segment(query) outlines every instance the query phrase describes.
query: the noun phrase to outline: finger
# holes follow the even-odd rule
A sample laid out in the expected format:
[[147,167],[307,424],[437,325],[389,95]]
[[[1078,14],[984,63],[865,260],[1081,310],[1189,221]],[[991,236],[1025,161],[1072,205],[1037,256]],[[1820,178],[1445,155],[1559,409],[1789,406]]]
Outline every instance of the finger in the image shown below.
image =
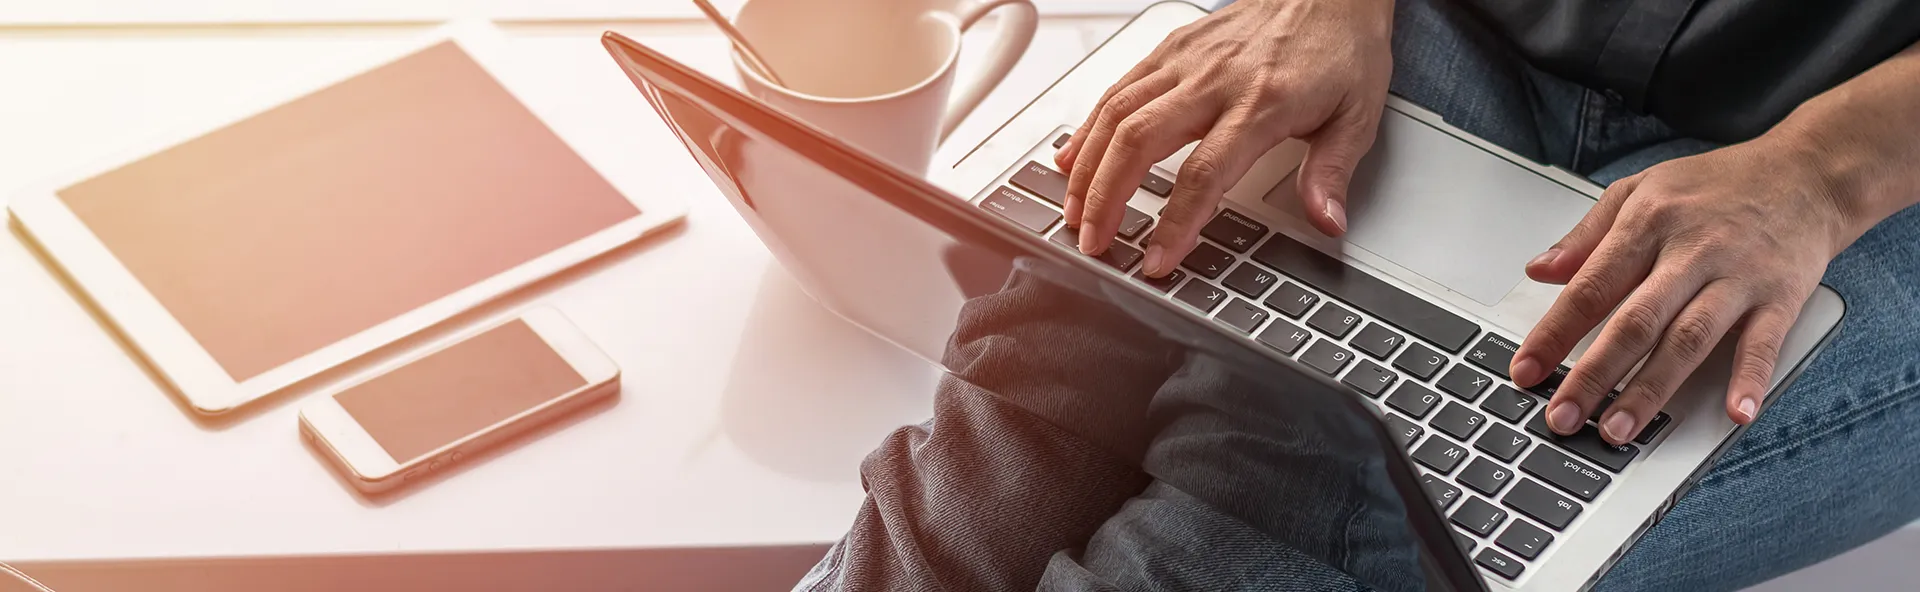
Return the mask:
[[1359,161],[1370,148],[1376,136],[1378,119],[1362,109],[1351,109],[1331,120],[1321,129],[1307,138],[1310,147],[1298,175],[1298,189],[1311,224],[1329,237],[1343,236],[1347,229],[1346,207],[1348,191],[1354,171]]
[[1745,317],[1737,342],[1733,372],[1728,391],[1727,411],[1735,423],[1746,425],[1756,419],[1765,397],[1772,384],[1772,377],[1786,336],[1798,315],[1802,304],[1777,304],[1756,308]]
[[1119,124],[1136,111],[1174,87],[1174,78],[1170,76],[1150,76],[1115,94],[1104,103],[1091,125],[1082,131],[1086,136],[1070,171],[1067,196],[1064,208],[1065,218],[1075,225],[1082,217],[1083,198]]
[[1079,247],[1084,254],[1099,254],[1107,249],[1123,221],[1127,205],[1152,165],[1176,152],[1179,148],[1204,136],[1216,118],[1198,105],[1197,96],[1177,89],[1157,98],[1131,115],[1118,125],[1083,199],[1080,222]]
[[[1574,366],[1558,389],[1548,407],[1548,425],[1560,434],[1568,435],[1578,430],[1588,415],[1655,346],[1682,308],[1697,295],[1704,281],[1696,279],[1688,266],[1668,265],[1657,269],[1638,286],[1605,324],[1592,346]],[[1571,410],[1561,408],[1568,405],[1573,406]]]
[[1636,175],[1615,182],[1606,189],[1601,198],[1582,220],[1557,243],[1530,261],[1525,268],[1529,277],[1542,283],[1565,284],[1573,277],[1597,247],[1613,225],[1622,205],[1640,182],[1641,176]]
[[1115,95],[1130,87],[1136,82],[1157,71],[1159,65],[1150,59],[1137,63],[1126,75],[1108,88],[1090,110],[1082,124],[1071,133],[1068,143],[1055,153],[1055,162],[1061,171],[1072,171],[1078,154],[1090,128],[1094,126],[1103,109]]
[[1177,176],[1174,191],[1161,211],[1158,225],[1148,241],[1143,270],[1151,277],[1162,277],[1174,270],[1182,259],[1196,246],[1200,229],[1211,220],[1226,190],[1238,183],[1255,161],[1275,143],[1250,132],[1254,127],[1252,116],[1246,109],[1233,109],[1224,114],[1187,158]]
[[1656,247],[1653,242],[1634,237],[1606,240],[1632,187],[1616,184],[1594,209],[1567,236],[1599,236],[1600,245],[1592,249],[1593,255],[1580,257],[1583,261],[1554,302],[1518,348],[1510,364],[1509,375],[1519,386],[1532,386],[1549,376],[1549,370],[1562,361],[1593,328],[1598,325],[1650,270]]
[[1727,280],[1717,280],[1704,286],[1673,320],[1642,366],[1599,422],[1602,436],[1614,445],[1623,445],[1631,441],[1655,414],[1661,410],[1679,386],[1701,363],[1751,305],[1746,294]]

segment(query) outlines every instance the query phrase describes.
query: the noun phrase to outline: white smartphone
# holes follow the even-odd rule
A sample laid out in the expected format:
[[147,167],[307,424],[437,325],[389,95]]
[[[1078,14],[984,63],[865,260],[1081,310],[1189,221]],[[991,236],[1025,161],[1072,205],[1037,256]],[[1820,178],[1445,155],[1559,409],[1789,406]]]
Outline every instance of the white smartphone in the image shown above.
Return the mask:
[[476,451],[618,392],[620,368],[562,315],[551,308],[540,308],[508,321],[462,336],[369,373],[368,377],[349,382],[300,410],[300,429],[359,489],[370,494],[419,479]]

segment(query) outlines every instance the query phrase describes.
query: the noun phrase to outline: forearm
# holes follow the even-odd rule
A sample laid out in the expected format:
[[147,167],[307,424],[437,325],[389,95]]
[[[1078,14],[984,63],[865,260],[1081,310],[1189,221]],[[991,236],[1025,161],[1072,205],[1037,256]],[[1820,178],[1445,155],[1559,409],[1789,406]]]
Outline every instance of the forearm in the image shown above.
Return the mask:
[[1881,220],[1920,201],[1920,45],[1915,45],[1856,77],[1804,103],[1758,141],[1773,142],[1794,153],[1817,170],[1837,208],[1855,222],[1857,232],[1863,232]]

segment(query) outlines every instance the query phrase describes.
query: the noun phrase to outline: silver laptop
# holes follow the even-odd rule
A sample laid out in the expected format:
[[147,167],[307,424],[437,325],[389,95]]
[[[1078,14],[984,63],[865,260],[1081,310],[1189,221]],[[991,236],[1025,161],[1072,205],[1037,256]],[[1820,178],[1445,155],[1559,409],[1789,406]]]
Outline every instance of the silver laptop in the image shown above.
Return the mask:
[[[1312,412],[1325,442],[1347,442],[1355,455],[1382,454],[1384,475],[1351,475],[1350,483],[1392,483],[1394,491],[1432,504],[1401,509],[1383,529],[1417,542],[1418,576],[1408,580],[1391,571],[1352,574],[1364,585],[1390,590],[1409,580],[1441,589],[1581,590],[1590,587],[1711,465],[1741,431],[1722,411],[1731,351],[1716,351],[1633,445],[1615,448],[1602,442],[1591,427],[1573,438],[1547,432],[1539,413],[1553,381],[1530,393],[1503,377],[1514,347],[1557,296],[1557,288],[1525,280],[1522,265],[1572,227],[1603,189],[1578,175],[1535,164],[1468,135],[1404,101],[1390,100],[1377,142],[1354,179],[1347,239],[1328,241],[1304,222],[1288,181],[1303,149],[1291,142],[1266,155],[1228,197],[1175,279],[1153,280],[1139,275],[1141,241],[1151,232],[1185,151],[1158,165],[1132,199],[1120,240],[1100,258],[1083,257],[1069,246],[1059,207],[1065,178],[1050,165],[1055,147],[1108,87],[1172,31],[1206,14],[1190,4],[1168,2],[1146,10],[948,171],[938,173],[943,185],[976,192],[965,204],[805,128],[624,38],[610,34],[606,45],[755,230],[811,295],[835,312],[967,379],[977,367],[955,368],[952,355],[977,329],[978,302],[1030,286],[1027,276],[1051,278],[1054,297],[1087,301],[1058,309],[1069,314],[1092,309],[1120,311],[1106,322],[1133,326],[1191,357],[1222,360],[1223,384],[1247,382],[1265,398],[1229,397],[1213,402],[1253,418]],[[1769,401],[1785,388],[1838,327],[1844,309],[1838,295],[1822,287],[1787,337]],[[1358,420],[1381,435],[1379,447],[1334,428]],[[1179,487],[1182,473],[1154,474]]]
[[[1514,347],[1555,300],[1559,287],[1534,283],[1523,276],[1525,261],[1552,245],[1578,222],[1604,189],[1582,176],[1533,162],[1446,124],[1439,116],[1391,96],[1374,147],[1357,171],[1349,200],[1349,235],[1329,241],[1304,220],[1291,176],[1306,148],[1295,140],[1273,149],[1232,191],[1175,279],[1153,283],[1193,310],[1345,382],[1373,401],[1433,484],[1430,492],[1442,509],[1458,509],[1462,499],[1483,498],[1515,512],[1486,533],[1458,525],[1461,547],[1476,559],[1494,587],[1534,590],[1576,589],[1598,577],[1706,471],[1742,430],[1723,411],[1731,347],[1715,352],[1631,446],[1617,449],[1600,440],[1592,426],[1575,438],[1562,438],[1546,430],[1540,408],[1565,369],[1533,392],[1515,388],[1504,376]],[[947,185],[979,188],[972,203],[1021,221],[1027,229],[1073,244],[1040,209],[1057,217],[1066,176],[1050,169],[1053,152],[1107,89],[1174,30],[1207,14],[1184,2],[1165,2],[1148,8],[957,164]],[[1783,391],[1839,324],[1845,308],[1837,294],[1823,285],[1808,302],[1783,351],[1769,399]],[[1130,203],[1135,218],[1105,261],[1133,262],[1126,271],[1137,275],[1139,249],[1187,151],[1158,164]],[[1592,336],[1572,356],[1576,362]]]

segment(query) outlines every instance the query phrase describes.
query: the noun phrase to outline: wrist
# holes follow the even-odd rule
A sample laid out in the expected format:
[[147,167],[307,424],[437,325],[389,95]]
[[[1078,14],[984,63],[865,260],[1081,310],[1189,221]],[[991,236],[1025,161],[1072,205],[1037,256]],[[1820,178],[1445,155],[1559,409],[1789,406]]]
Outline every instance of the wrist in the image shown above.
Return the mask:
[[1905,177],[1912,176],[1889,161],[1869,143],[1829,128],[1795,125],[1789,120],[1753,141],[1767,153],[1776,155],[1774,165],[1798,172],[1799,182],[1816,202],[1829,206],[1835,214],[1835,254],[1882,220],[1911,204],[1920,194]]

